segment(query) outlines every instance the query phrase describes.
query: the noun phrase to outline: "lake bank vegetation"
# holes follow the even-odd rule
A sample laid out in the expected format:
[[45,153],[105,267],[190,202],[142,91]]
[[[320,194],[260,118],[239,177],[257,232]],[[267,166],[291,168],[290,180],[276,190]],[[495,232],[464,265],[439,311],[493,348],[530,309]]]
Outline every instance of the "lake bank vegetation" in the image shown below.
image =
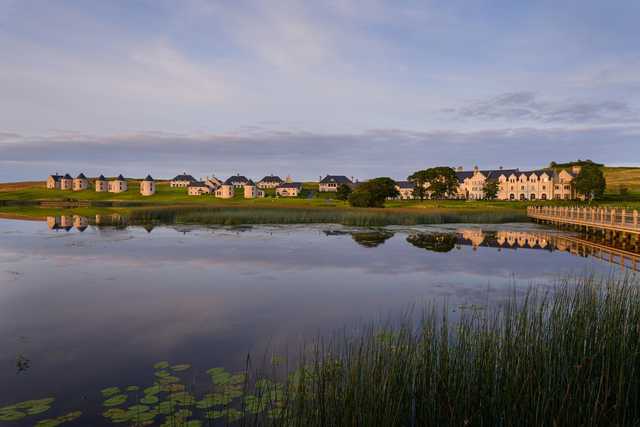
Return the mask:
[[[231,372],[217,366],[195,376],[187,363],[156,362],[150,384],[109,384],[100,392],[102,409],[93,417],[85,411],[82,419],[137,425],[185,426],[244,425],[300,426],[355,425],[389,426],[532,425],[632,426],[640,423],[640,292],[634,279],[583,275],[535,288],[488,306],[429,304],[416,316],[408,313],[399,320],[348,329],[329,338],[319,338],[306,346],[289,362],[287,356],[270,356],[254,370],[249,356],[243,371]],[[0,406],[0,421],[43,418],[53,411],[54,397]],[[63,425],[64,415],[39,421],[35,426]],[[74,410],[70,419],[80,417],[82,413]]]

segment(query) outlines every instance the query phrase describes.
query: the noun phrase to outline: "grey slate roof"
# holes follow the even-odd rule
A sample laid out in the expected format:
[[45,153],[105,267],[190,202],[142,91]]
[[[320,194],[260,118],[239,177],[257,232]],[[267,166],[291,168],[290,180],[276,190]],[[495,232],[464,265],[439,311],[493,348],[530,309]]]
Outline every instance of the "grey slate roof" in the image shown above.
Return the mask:
[[301,189],[302,187],[302,183],[297,182],[293,182],[291,183],[284,183],[280,184],[277,188],[294,188]]
[[193,181],[187,186],[190,187],[209,187],[202,181]]
[[250,180],[243,176],[239,175],[235,175],[228,178],[225,182],[225,184],[241,183],[244,184],[249,182]]
[[107,179],[104,177],[105,176],[101,174],[97,179],[97,181],[104,181]]
[[63,178],[66,179],[73,179],[69,174],[65,174]]
[[266,176],[262,178],[259,182],[271,182],[282,183],[283,181],[279,176],[271,175],[270,176]]
[[121,174],[115,179],[122,181],[126,180],[125,179]]
[[57,174],[53,174],[49,176],[52,178],[53,178],[53,180],[57,182],[58,181],[62,178],[62,176]]
[[[497,179],[504,174],[507,178],[512,174],[519,175],[520,173],[518,169],[500,169],[496,170],[480,170],[479,172],[483,174],[487,179]],[[470,178],[474,175],[474,171],[460,171],[455,173],[461,183],[465,179]]]
[[142,180],[145,181],[154,181],[152,177],[149,175],[148,175]]
[[330,183],[345,184],[352,184],[351,180],[345,176],[339,175],[328,175],[319,182],[322,184]]
[[196,180],[194,177],[188,174],[180,174],[182,175],[178,175],[173,178],[172,181],[184,181],[195,182]]
[[401,189],[413,189],[415,188],[415,184],[413,182],[409,181],[396,181],[396,185]]
[[78,179],[87,179],[85,175],[82,173],[81,173],[75,178]]

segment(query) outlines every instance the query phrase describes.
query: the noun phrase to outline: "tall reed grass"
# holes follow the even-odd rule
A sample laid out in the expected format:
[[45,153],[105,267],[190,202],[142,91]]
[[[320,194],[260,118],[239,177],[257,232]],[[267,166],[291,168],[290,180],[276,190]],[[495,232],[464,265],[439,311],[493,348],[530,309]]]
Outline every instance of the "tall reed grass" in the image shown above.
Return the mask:
[[458,321],[450,322],[447,308],[428,307],[418,323],[407,321],[396,327],[371,327],[357,337],[344,335],[316,343],[311,354],[303,353],[301,365],[285,383],[282,401],[271,401],[270,405],[280,411],[276,417],[245,420],[245,424],[262,424],[294,426],[566,426],[640,425],[640,291],[630,278],[602,280],[590,276],[565,280],[551,291],[531,289],[524,298],[513,297],[493,309],[463,311]]
[[523,222],[528,221],[525,211],[507,210],[502,211],[492,210],[449,210],[443,209],[426,212],[388,209],[371,210],[319,208],[314,209],[300,208],[199,208],[171,208],[134,210],[130,215],[131,222],[186,223],[208,224],[217,225],[268,224],[293,224],[332,223],[353,226],[365,226],[408,225],[454,223],[492,223]]

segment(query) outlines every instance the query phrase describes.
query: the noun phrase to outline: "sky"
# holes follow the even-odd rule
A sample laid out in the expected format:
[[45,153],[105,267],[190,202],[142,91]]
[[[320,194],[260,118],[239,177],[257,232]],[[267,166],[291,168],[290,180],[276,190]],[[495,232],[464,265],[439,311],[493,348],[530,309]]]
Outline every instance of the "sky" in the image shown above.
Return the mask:
[[613,165],[640,165],[640,1],[544,0],[532,2],[506,0],[386,1],[329,0],[321,1],[272,0],[0,0],[0,181],[42,179],[53,172],[168,178],[185,171],[197,176],[243,174],[256,179],[271,173],[303,180],[327,174],[342,174],[364,179],[380,175],[402,179],[416,170],[438,165],[490,168],[540,168],[553,161],[591,159]]

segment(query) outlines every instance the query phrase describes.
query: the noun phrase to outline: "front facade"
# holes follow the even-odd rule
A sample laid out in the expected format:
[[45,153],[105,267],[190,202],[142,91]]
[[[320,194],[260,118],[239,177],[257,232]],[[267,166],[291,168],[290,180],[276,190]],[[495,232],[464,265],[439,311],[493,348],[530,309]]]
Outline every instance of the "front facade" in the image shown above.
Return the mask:
[[211,194],[214,190],[204,182],[200,181],[192,182],[188,187],[188,195],[192,196],[196,196],[207,195]]
[[276,189],[276,194],[281,197],[298,197],[302,190],[302,183],[281,183]]
[[484,189],[487,182],[493,180],[498,183],[497,200],[544,200],[559,199],[566,200],[575,199],[579,197],[574,188],[573,181],[580,171],[580,167],[575,167],[570,171],[564,169],[559,171],[552,169],[543,169],[531,171],[521,171],[517,169],[505,170],[480,170],[476,167],[474,171],[464,172],[457,172],[459,183],[457,198],[479,200],[486,198]]
[[398,199],[403,200],[410,200],[414,198],[415,183],[409,181],[397,181],[395,187],[399,194]]
[[60,178],[60,189],[63,190],[72,190],[73,186],[73,179],[69,174],[65,174],[64,176]]
[[229,199],[234,197],[235,193],[235,188],[233,185],[229,184],[224,184],[219,187],[219,188],[215,190],[215,197],[225,199]]
[[345,176],[337,175],[328,175],[321,179],[319,183],[319,192],[337,192],[340,185],[346,185],[352,187],[354,185],[352,180]]
[[224,183],[224,184],[229,185],[231,185],[236,188],[239,189],[243,188],[246,184],[249,184],[250,180],[245,177],[238,174],[239,175],[232,176],[227,179]]
[[141,181],[140,186],[140,194],[143,196],[151,196],[155,194],[156,190],[156,186],[155,182],[151,176],[147,175],[143,181]]
[[57,174],[49,175],[46,182],[46,188],[49,189],[60,189],[60,182],[62,178],[62,176]]
[[196,179],[192,176],[183,171],[183,174],[175,176],[170,182],[170,187],[175,188],[184,188],[188,187],[191,183],[196,182]]
[[281,184],[285,182],[278,176],[272,175],[270,175],[263,178],[257,183],[257,187],[261,189],[271,189],[276,188]]
[[264,191],[256,186],[256,184],[251,181],[250,181],[245,185],[244,186],[244,199],[261,198],[265,196],[265,195]]
[[73,191],[82,191],[88,189],[89,185],[89,181],[83,173],[80,173],[73,181]]
[[112,193],[118,193],[125,192],[128,190],[128,186],[127,182],[123,176],[119,175],[118,177],[113,180],[109,181],[108,186],[108,191]]
[[107,192],[108,190],[108,183],[106,179],[103,175],[101,175],[95,180],[94,185],[96,193],[97,192]]

